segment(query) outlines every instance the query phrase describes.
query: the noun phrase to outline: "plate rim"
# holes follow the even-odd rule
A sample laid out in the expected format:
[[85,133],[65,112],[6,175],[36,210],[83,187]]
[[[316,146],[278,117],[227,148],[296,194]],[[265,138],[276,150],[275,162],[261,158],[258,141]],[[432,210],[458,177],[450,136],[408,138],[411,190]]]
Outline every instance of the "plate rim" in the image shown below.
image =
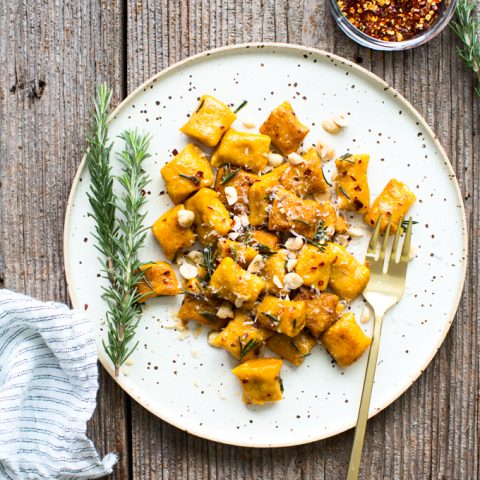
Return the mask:
[[[427,132],[433,141],[450,174],[450,179],[453,183],[461,209],[463,240],[463,252],[461,268],[462,279],[458,286],[456,296],[438,343],[426,360],[418,369],[408,386],[393,390],[393,394],[376,410],[368,415],[370,419],[388,407],[399,398],[414,384],[429,365],[444,342],[456,315],[464,289],[469,252],[468,247],[469,235],[463,198],[456,175],[449,158],[433,130],[422,116],[407,99],[380,77],[363,67],[343,57],[324,50],[297,44],[277,42],[250,42],[224,46],[203,51],[179,61],[161,70],[149,78],[125,97],[109,116],[107,121],[108,125],[114,120],[118,112],[133,98],[151,84],[171,72],[199,59],[227,52],[247,50],[257,48],[275,48],[300,53],[309,53],[319,55],[327,59],[333,59],[352,68],[386,90],[390,90],[394,95]],[[158,411],[156,407],[147,403],[143,398],[137,396],[134,389],[129,386],[128,382],[124,382],[121,376],[115,377],[114,370],[104,352],[97,344],[98,359],[112,378],[131,398],[156,417],[185,432],[207,440],[230,445],[251,448],[280,448],[308,444],[338,435],[354,427],[356,423],[342,422],[337,429],[325,435],[321,433],[317,436],[302,441],[271,443],[237,442],[233,439],[227,442],[218,439],[213,434],[203,433],[201,428],[186,429],[176,421]],[[72,277],[68,255],[70,244],[69,232],[68,228],[70,224],[74,198],[82,174],[86,166],[86,155],[84,155],[77,169],[68,197],[64,221],[63,244],[63,251],[65,274],[67,285],[67,292],[74,309],[81,310],[72,286]]]

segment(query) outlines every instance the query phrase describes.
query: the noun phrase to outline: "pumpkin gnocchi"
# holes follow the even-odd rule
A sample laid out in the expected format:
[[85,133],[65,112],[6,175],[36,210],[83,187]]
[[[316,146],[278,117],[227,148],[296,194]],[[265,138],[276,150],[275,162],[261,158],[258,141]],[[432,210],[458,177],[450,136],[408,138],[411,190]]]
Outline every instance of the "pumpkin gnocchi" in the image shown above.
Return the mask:
[[[180,131],[214,150],[210,160],[197,145],[189,144],[160,170],[167,191],[175,206],[164,213],[152,226],[152,231],[168,261],[176,260],[182,279],[184,298],[177,317],[184,323],[196,322],[210,329],[209,344],[227,351],[240,364],[231,371],[240,380],[244,402],[258,405],[281,400],[283,389],[280,374],[283,364],[282,359],[265,357],[265,349],[299,368],[320,342],[341,368],[349,366],[365,352],[371,341],[356,322],[354,314],[344,309],[365,290],[370,277],[370,269],[347,250],[350,232],[349,221],[356,214],[361,214],[367,224],[373,226],[381,214],[383,231],[391,218],[391,232],[399,228],[400,220],[415,201],[415,195],[400,181],[392,179],[371,206],[367,174],[369,154],[347,154],[336,159],[332,186],[326,174],[316,148],[300,149],[309,129],[296,116],[290,103],[286,101],[272,111],[257,132],[241,132],[231,127],[237,116],[226,104],[209,95],[203,95],[198,107]],[[137,287],[143,301],[155,296],[180,294],[177,278],[171,264],[161,261],[144,265],[145,278]],[[197,239],[200,246],[194,249]]]

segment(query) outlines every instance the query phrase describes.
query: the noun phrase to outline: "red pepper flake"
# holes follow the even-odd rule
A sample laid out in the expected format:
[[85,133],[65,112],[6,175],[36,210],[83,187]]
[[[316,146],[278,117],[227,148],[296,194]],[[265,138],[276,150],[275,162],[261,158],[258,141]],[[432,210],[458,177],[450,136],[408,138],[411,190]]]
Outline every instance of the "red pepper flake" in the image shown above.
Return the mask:
[[350,23],[367,35],[385,41],[398,42],[407,40],[427,29],[433,23],[440,8],[441,0],[341,0],[337,0],[340,9]]

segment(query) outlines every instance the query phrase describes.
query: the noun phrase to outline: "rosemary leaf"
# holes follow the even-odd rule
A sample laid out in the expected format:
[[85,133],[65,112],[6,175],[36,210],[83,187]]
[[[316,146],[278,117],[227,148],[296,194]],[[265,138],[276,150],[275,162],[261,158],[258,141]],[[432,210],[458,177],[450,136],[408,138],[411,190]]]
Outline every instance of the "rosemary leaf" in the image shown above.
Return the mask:
[[204,262],[203,266],[207,269],[206,281],[209,281],[214,271],[214,267],[215,259],[216,256],[212,247],[210,246],[203,249]]
[[240,336],[238,340],[239,342],[240,350],[239,354],[240,360],[242,360],[244,356],[248,354],[251,350],[255,349],[260,343],[259,341],[253,339],[253,338],[248,341],[245,345],[242,342]]
[[350,157],[352,157],[352,154],[348,153],[346,153],[338,158],[338,160],[342,161],[346,161],[346,162],[354,164],[355,162],[353,160],[349,160]]
[[234,113],[236,113],[246,106],[248,102],[246,101],[248,100],[244,100],[234,111]]
[[339,185],[338,188],[345,197],[349,200],[350,200],[350,197],[343,187]]
[[188,175],[180,173],[179,176],[186,179],[190,181],[196,185],[197,187],[200,183],[200,181],[197,177],[190,175]]
[[300,223],[301,223],[307,226],[309,226],[309,223],[306,221],[300,218],[296,218],[292,220],[295,222]]
[[276,252],[266,245],[258,243],[254,248],[262,255],[265,256],[270,256],[276,253]]
[[325,175],[325,173],[323,169],[323,166],[321,170],[322,170],[322,172],[323,178],[326,184],[331,187],[332,185],[327,179]]
[[[408,227],[409,221],[410,220],[404,220],[401,225],[402,230],[406,231]],[[418,224],[418,222],[412,220],[412,225]]]
[[300,353],[300,350],[294,339],[290,339],[291,344],[296,351]]
[[205,311],[203,312],[199,312],[201,316],[202,316],[207,320],[211,322],[216,322],[217,320],[217,316],[214,314],[210,312]]
[[228,164],[225,168],[225,170],[226,174],[222,177],[221,184],[223,185],[229,181],[233,178],[234,178],[236,174],[240,171],[240,168],[234,169],[236,170],[231,170],[230,164]]
[[279,319],[275,316],[267,312],[264,312],[264,315],[268,317],[275,325],[278,325],[279,323]]

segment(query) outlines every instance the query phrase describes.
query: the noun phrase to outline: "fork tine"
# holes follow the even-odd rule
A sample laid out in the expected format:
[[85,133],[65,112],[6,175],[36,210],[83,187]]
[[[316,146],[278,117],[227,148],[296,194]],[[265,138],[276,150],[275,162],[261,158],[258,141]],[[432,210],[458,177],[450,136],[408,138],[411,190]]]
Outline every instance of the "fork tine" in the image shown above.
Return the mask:
[[390,262],[396,262],[397,253],[398,245],[401,233],[402,233],[402,224],[404,220],[404,216],[402,216],[399,221],[397,229],[392,248],[390,258]]
[[379,261],[383,261],[385,258],[387,248],[388,244],[390,230],[391,226],[392,218],[390,215],[389,219],[384,235],[384,236],[381,249],[379,256]]
[[380,214],[375,225],[368,247],[367,252],[367,256],[370,256],[375,257],[376,249],[378,241],[379,236],[382,217],[382,214]]
[[410,248],[411,244],[412,222],[412,217],[410,217],[403,245],[400,261],[403,262],[408,262],[409,260]]

